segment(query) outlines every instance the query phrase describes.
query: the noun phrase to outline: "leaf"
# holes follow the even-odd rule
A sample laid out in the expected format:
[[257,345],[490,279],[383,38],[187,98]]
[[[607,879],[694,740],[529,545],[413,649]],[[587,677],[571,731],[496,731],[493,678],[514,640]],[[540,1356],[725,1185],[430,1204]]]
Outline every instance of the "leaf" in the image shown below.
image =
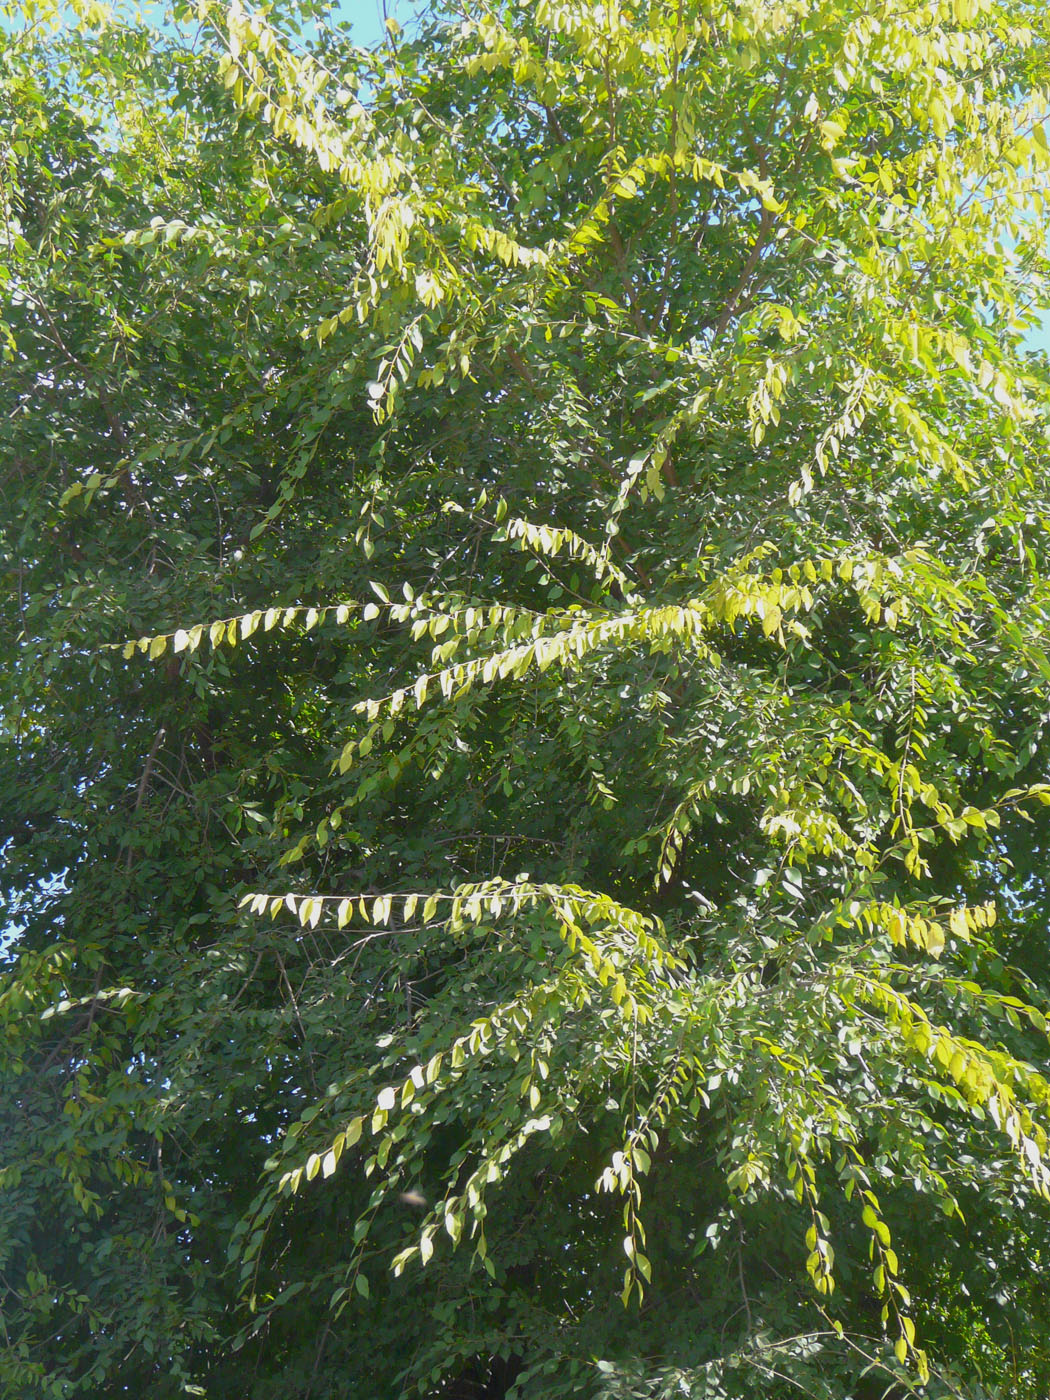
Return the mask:
[[939,958],[944,950],[945,944],[945,939],[942,927],[936,923],[932,923],[927,926],[925,941],[926,950],[935,958]]

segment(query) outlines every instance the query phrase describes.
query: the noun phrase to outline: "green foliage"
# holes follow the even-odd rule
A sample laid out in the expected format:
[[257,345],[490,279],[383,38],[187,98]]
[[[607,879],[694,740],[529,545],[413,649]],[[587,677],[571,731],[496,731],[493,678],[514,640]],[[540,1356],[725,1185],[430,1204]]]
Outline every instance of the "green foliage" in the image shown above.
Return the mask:
[[160,30],[96,6],[27,4],[8,10],[0,76],[3,243],[0,566],[4,579],[0,827],[8,940],[0,996],[0,1273],[4,1318],[0,1389],[12,1395],[570,1397],[1043,1397],[1050,1382],[1050,1318],[1039,1276],[1050,1254],[1046,956],[1050,561],[1046,363],[1024,347],[1044,303],[1049,37],[1043,8],[1011,0],[680,0],[442,5],[370,53],[314,8],[184,7]]

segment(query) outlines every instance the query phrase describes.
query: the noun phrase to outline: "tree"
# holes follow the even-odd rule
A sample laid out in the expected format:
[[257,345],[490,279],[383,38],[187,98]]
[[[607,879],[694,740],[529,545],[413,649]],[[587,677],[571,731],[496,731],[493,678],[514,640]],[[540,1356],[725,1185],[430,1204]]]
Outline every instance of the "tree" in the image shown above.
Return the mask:
[[72,25],[27,4],[3,55],[6,346],[3,394],[5,653],[0,791],[10,942],[3,991],[2,1382],[12,1395],[498,1396],[1044,1395],[1050,1371],[1041,1265],[1048,1255],[1045,905],[1047,366],[1023,346],[1044,299],[1046,19],[1017,0],[908,3],[470,4],[363,51],[313,9],[185,11],[161,31],[87,7]]

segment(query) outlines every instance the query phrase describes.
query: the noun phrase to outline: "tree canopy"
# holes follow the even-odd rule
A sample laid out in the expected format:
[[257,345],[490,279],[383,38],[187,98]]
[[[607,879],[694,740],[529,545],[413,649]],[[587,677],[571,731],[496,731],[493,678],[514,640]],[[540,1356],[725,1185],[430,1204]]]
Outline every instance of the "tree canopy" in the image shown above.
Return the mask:
[[370,51],[312,4],[181,6],[162,23],[87,1],[7,0],[0,66],[0,574],[0,843],[5,933],[0,1001],[0,1392],[21,1397],[519,1397],[1038,1400],[1050,1387],[1050,1078],[1047,1073],[1050,751],[1050,370],[1028,339],[1045,305],[1050,21],[1030,0],[442,0]]

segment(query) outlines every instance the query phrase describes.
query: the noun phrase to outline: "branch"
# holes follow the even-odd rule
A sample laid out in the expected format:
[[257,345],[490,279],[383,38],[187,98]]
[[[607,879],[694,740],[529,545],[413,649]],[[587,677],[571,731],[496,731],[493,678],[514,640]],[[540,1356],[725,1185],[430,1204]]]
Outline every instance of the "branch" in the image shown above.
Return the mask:
[[651,332],[642,312],[634,283],[630,275],[627,258],[627,251],[617,225],[611,221],[608,226],[609,241],[620,277],[621,284],[627,299],[635,329],[639,336],[646,339],[650,338]]
[[717,341],[721,337],[738,308],[767,245],[774,222],[772,212],[763,208],[758,230],[740,277],[724,306],[715,328],[713,340]]

